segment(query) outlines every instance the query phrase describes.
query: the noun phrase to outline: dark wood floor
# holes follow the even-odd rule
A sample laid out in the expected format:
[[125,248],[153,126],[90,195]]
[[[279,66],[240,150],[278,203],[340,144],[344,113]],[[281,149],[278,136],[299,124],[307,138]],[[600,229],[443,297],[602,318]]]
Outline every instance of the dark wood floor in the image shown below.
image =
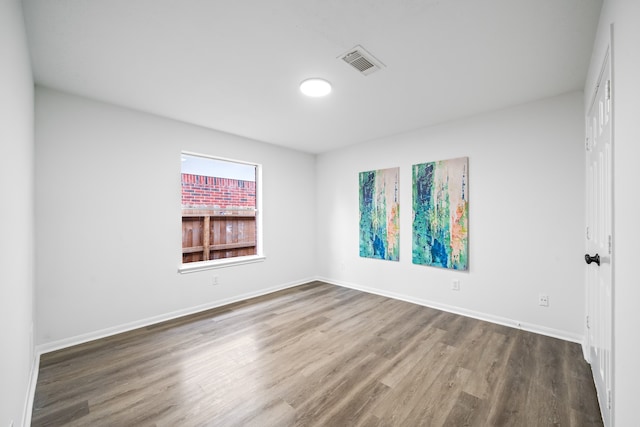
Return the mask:
[[83,426],[491,426],[602,426],[590,369],[577,344],[517,330],[379,296],[316,282],[41,356],[32,422],[34,426],[78,425]]

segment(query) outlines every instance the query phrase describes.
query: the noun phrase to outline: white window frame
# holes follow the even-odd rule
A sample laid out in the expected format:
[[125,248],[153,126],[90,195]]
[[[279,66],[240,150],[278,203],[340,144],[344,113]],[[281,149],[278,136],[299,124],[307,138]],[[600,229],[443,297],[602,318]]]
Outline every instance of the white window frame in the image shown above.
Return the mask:
[[[181,154],[206,158],[254,166],[256,174],[255,178],[256,198],[256,206],[255,211],[256,217],[255,221],[256,225],[256,254],[252,255],[203,261],[198,261],[187,263],[181,263],[177,271],[182,274],[206,270],[222,268],[253,263],[265,261],[266,257],[263,252],[262,193],[262,165],[257,163],[198,153],[187,151],[182,151]],[[182,188],[180,188],[179,196],[182,201]],[[182,242],[181,240],[179,246],[180,251],[182,250]]]

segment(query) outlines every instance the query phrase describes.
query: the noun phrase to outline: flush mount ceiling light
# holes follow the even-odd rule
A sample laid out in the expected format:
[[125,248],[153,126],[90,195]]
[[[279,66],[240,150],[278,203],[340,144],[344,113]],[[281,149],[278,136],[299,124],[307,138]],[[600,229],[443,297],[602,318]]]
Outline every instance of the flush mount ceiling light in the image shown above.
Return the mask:
[[327,95],[331,92],[331,84],[326,80],[319,78],[310,78],[301,82],[300,87],[301,92],[305,95],[311,97],[323,97]]

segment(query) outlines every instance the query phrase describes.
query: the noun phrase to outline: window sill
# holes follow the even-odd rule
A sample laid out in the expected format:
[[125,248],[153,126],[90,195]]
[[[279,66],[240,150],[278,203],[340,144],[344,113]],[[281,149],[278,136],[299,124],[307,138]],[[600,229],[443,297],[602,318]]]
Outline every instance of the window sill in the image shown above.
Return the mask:
[[239,265],[254,263],[258,262],[262,262],[267,258],[263,255],[253,255],[249,256],[237,257],[232,258],[208,261],[202,261],[185,264],[181,264],[177,271],[182,274],[206,270],[222,268]]

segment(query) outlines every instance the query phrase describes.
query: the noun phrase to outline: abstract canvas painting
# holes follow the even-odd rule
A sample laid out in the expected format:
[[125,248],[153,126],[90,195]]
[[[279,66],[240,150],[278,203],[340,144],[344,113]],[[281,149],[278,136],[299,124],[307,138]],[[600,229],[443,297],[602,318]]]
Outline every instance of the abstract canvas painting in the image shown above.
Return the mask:
[[468,157],[453,159],[413,165],[412,171],[413,225],[412,255],[413,263],[458,270],[468,270]]
[[359,200],[360,220],[359,235],[360,257],[399,261],[399,167],[379,170],[363,172],[359,174]]

